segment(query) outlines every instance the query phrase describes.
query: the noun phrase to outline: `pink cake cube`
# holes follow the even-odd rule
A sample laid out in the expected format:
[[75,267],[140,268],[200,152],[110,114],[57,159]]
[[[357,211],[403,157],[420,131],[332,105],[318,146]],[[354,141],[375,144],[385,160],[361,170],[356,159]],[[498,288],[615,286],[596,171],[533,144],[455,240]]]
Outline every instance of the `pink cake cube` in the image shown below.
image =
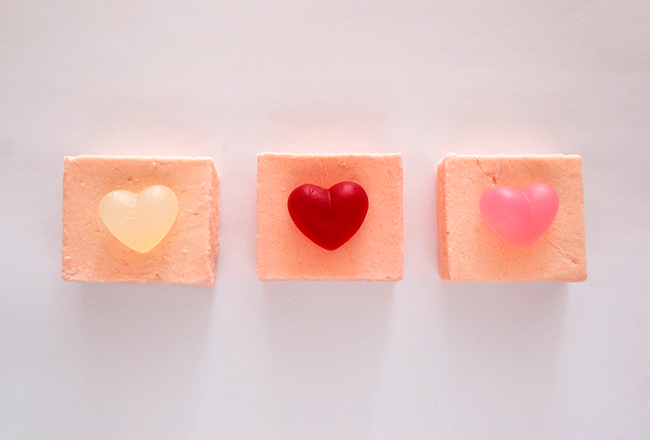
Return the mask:
[[[403,206],[402,197],[403,183],[401,154],[367,155],[302,155],[265,153],[258,155],[257,179],[258,193],[257,273],[260,280],[338,280],[397,281],[403,278],[403,229],[402,218]],[[327,189],[341,181],[352,181],[362,186],[368,195],[369,208],[362,226],[350,240],[334,251],[328,251],[315,244],[302,234],[291,219],[287,206],[288,197],[293,190],[302,184],[313,184]]]
[[[208,286],[213,285],[216,279],[215,267],[218,241],[218,196],[219,182],[214,162],[209,158],[80,156],[76,157],[66,157],[63,184],[63,259],[62,278],[67,281],[147,283],[163,283]],[[116,190],[125,190],[137,193],[152,185],[165,185],[174,192],[178,200],[178,214],[168,234],[152,249],[145,253],[136,252],[122,243],[106,228],[99,215],[99,203],[105,195]]]
[[[442,279],[452,281],[486,282],[531,281],[554,281],[569,282],[584,281],[587,276],[583,203],[583,188],[580,156],[575,155],[515,156],[475,156],[448,154],[438,166],[438,202],[440,273]],[[560,201],[558,213],[550,227],[543,236],[527,249],[519,249],[506,243],[491,230],[481,216],[479,205],[483,192],[496,185],[518,188],[536,182],[549,184],[557,191]]]

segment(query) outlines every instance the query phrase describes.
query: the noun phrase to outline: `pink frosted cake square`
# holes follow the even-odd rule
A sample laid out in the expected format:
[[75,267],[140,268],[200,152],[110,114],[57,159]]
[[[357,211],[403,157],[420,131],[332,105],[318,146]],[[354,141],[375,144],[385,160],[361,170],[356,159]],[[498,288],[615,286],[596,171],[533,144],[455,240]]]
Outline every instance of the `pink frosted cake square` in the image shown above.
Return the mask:
[[[62,278],[67,281],[147,283],[164,283],[209,286],[214,284],[216,279],[215,265],[218,242],[218,177],[212,158],[78,156],[65,158],[63,186],[63,259]],[[107,229],[99,215],[99,203],[105,195],[116,190],[125,190],[137,193],[152,185],[164,185],[174,192],[178,200],[178,212],[175,220],[166,236],[152,249],[145,253],[136,252],[122,243]]]
[[[556,281],[567,282],[584,281],[587,275],[583,205],[583,188],[580,156],[575,155],[517,156],[467,156],[448,154],[438,166],[438,202],[440,273],[442,279],[452,281],[490,282],[509,281]],[[505,242],[490,229],[482,217],[479,206],[480,199],[487,189],[497,185],[518,188],[531,183],[546,183],[557,191],[560,202],[557,216],[543,236],[527,249],[518,249]]]
[[[403,277],[403,252],[402,197],[403,183],[401,154],[369,155],[302,155],[265,153],[258,155],[257,177],[258,193],[257,273],[260,280],[343,280],[398,281]],[[287,206],[288,197],[293,190],[303,184],[312,184],[327,188],[343,181],[352,181],[362,186],[367,194],[369,203],[366,217],[360,228],[350,240],[334,251],[328,251],[316,245],[300,232],[291,219]]]

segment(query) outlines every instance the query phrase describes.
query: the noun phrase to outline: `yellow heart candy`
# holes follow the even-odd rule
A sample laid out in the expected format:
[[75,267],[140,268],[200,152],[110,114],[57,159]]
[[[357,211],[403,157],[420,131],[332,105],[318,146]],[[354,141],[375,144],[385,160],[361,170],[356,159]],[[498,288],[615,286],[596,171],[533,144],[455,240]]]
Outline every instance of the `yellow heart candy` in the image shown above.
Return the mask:
[[171,228],[176,218],[178,210],[178,199],[172,190],[165,186],[156,185],[147,188],[136,194],[129,191],[119,190],[109,193],[102,198],[99,205],[99,211],[101,219],[111,233],[121,242],[130,248],[141,253],[147,252],[159,243],[167,234]]

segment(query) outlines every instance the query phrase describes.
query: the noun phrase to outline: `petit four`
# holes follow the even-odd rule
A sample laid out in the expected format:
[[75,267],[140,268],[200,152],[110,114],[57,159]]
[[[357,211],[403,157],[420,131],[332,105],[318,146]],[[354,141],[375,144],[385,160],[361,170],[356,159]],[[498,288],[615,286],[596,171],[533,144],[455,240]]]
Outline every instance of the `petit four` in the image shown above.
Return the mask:
[[219,182],[214,162],[207,158],[161,157],[79,156],[65,158],[63,186],[63,257],[62,278],[68,281],[145,283],[165,283],[210,286],[217,280],[215,264],[218,242],[218,196]]
[[[402,159],[400,154],[376,154],[304,155],[266,153],[258,155],[257,179],[258,191],[258,227],[257,242],[258,278],[263,281],[278,280],[345,280],[398,281],[403,277],[402,172]],[[351,200],[344,197],[339,209],[354,211],[345,222],[344,233],[337,235],[330,216],[336,217],[331,208],[321,209],[316,199],[321,196],[337,198],[346,191],[352,191]],[[291,208],[290,197],[293,192],[292,203],[297,201],[298,209]],[[324,219],[328,219],[325,225],[313,226]],[[367,197],[366,207],[362,193]],[[330,202],[335,206],[341,200]],[[309,228],[318,230],[314,235]]]
[[438,166],[438,205],[440,274],[442,279],[452,281],[491,282],[506,281],[584,281],[587,276],[581,159],[578,155],[475,156],[448,154]]

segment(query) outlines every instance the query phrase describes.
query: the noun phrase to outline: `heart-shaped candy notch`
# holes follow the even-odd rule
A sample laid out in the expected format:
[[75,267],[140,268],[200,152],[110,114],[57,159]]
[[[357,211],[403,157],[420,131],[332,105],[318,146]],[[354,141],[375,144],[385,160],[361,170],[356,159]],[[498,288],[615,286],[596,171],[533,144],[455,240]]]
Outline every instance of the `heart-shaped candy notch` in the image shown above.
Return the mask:
[[302,185],[293,190],[288,199],[288,210],[293,221],[300,231],[313,242],[324,249],[332,251],[340,247],[353,237],[364,222],[369,206],[368,197],[364,189],[357,183],[346,181],[338,183],[327,189],[311,184]]
[[547,184],[541,183],[531,183],[519,189],[503,186],[496,186],[491,188],[484,193],[480,202],[480,211],[487,224],[494,233],[509,244],[521,249],[525,249],[529,247],[535,242],[548,230],[555,218],[559,207],[559,197],[554,188]]
[[178,201],[176,196],[170,188],[160,185],[154,185],[143,190],[137,194],[129,191],[121,190],[110,192],[101,199],[99,206],[99,213],[103,222],[111,233],[123,244],[140,253],[146,253],[158,244],[167,234],[171,228],[176,218],[178,210]]

